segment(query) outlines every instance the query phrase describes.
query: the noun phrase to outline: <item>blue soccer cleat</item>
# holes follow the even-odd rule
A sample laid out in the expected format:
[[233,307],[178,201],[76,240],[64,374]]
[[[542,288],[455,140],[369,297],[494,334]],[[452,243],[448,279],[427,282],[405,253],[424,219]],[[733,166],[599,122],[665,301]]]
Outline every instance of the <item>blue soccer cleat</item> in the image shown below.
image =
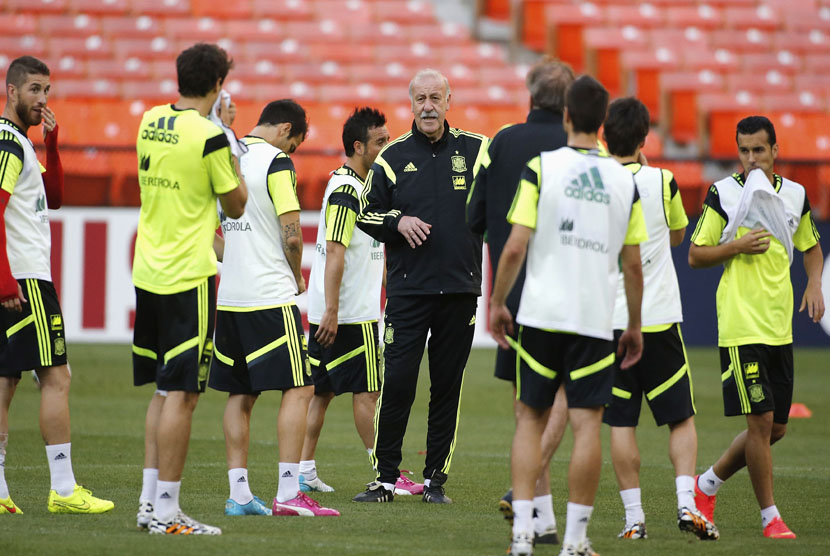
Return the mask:
[[272,515],[272,510],[264,504],[262,500],[255,496],[254,496],[252,500],[246,504],[242,505],[232,499],[227,499],[225,506],[225,515],[231,516],[254,515]]

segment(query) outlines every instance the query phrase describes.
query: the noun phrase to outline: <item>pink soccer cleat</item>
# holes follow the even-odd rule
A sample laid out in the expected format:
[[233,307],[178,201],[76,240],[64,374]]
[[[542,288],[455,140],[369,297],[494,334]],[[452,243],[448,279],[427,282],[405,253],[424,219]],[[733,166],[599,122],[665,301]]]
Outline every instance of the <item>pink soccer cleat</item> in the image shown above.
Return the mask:
[[406,471],[404,470],[400,475],[395,485],[394,494],[399,495],[422,495],[424,490],[424,484],[415,482],[405,476]]
[[340,516],[339,511],[329,508],[323,507],[316,501],[299,491],[297,497],[282,503],[278,502],[275,497],[273,501],[272,510],[274,516]]

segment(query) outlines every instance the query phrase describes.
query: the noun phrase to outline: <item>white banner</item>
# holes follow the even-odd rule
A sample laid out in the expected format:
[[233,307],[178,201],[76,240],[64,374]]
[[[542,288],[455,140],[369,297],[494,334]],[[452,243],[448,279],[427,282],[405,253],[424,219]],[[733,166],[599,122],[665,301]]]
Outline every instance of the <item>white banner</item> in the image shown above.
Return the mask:
[[[58,211],[50,211],[50,218],[53,225],[53,277],[57,287],[65,319],[67,339],[71,342],[103,342],[132,343],[132,325],[135,307],[135,295],[131,277],[132,259],[139,212],[137,208],[64,208]],[[495,346],[488,332],[486,303],[489,293],[479,299],[474,346]],[[319,212],[305,210],[301,215],[301,223],[306,241],[315,239]],[[307,242],[304,246],[303,269],[307,280],[315,245]],[[490,276],[489,265],[485,248],[483,280],[485,292],[489,292]],[[305,318],[306,294],[297,297],[297,303]]]

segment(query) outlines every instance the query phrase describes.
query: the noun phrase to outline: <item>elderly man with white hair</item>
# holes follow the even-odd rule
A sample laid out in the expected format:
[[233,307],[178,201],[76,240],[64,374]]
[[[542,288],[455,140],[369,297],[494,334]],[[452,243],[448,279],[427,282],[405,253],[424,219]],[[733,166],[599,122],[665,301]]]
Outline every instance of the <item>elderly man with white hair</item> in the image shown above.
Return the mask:
[[375,440],[372,456],[378,477],[353,499],[359,502],[391,502],[394,498],[394,486],[399,476],[403,439],[416,390],[419,367],[428,335],[429,372],[431,381],[423,501],[429,503],[451,503],[444,490],[456,442],[462,380],[474,334],[477,297],[481,295],[482,236],[470,232],[465,223],[466,198],[474,176],[486,155],[487,136],[450,127],[445,118],[451,97],[448,80],[435,69],[424,69],[415,74],[408,88],[414,120],[411,130],[388,144],[375,160],[363,191],[358,227],[385,245],[387,260],[387,303],[382,340],[384,344],[384,371],[382,388],[375,415]]

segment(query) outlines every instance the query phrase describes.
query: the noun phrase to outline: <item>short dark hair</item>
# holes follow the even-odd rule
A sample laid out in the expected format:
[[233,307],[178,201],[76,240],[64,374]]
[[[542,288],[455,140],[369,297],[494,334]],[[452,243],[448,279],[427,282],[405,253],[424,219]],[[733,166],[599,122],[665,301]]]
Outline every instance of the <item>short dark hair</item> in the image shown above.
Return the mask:
[[603,135],[609,151],[613,155],[624,157],[633,155],[649,133],[650,118],[648,110],[642,102],[632,96],[615,100],[609,106],[603,129]]
[[574,81],[568,90],[566,104],[574,132],[591,133],[597,132],[605,119],[609,98],[609,94],[602,84],[588,75],[583,75]]
[[26,55],[19,57],[12,61],[8,68],[5,81],[6,85],[12,84],[16,87],[22,86],[25,82],[29,75],[41,75],[50,76],[50,71],[46,64],[40,60],[34,57]]
[[290,123],[292,128],[289,137],[301,136],[305,137],[308,130],[308,123],[305,109],[292,99],[282,99],[273,101],[266,105],[262,112],[256,125],[277,125],[283,123]]
[[385,126],[386,122],[386,118],[384,114],[375,108],[367,107],[356,108],[343,125],[342,139],[346,156],[350,157],[354,155],[354,141],[359,141],[365,144],[369,141],[369,129]]
[[225,50],[214,44],[197,43],[179,54],[176,60],[179,93],[184,97],[194,98],[206,96],[213,88],[218,80],[224,81],[234,63]]
[[770,146],[774,146],[776,143],[776,135],[774,127],[771,121],[766,117],[758,115],[755,115],[744,118],[737,124],[736,133],[736,143],[739,135],[750,135],[762,130],[766,130],[768,137],[768,142]]
[[533,107],[560,113],[564,111],[566,91],[575,78],[572,68],[566,63],[553,59],[545,58],[530,69],[526,79],[526,85],[529,90]]

